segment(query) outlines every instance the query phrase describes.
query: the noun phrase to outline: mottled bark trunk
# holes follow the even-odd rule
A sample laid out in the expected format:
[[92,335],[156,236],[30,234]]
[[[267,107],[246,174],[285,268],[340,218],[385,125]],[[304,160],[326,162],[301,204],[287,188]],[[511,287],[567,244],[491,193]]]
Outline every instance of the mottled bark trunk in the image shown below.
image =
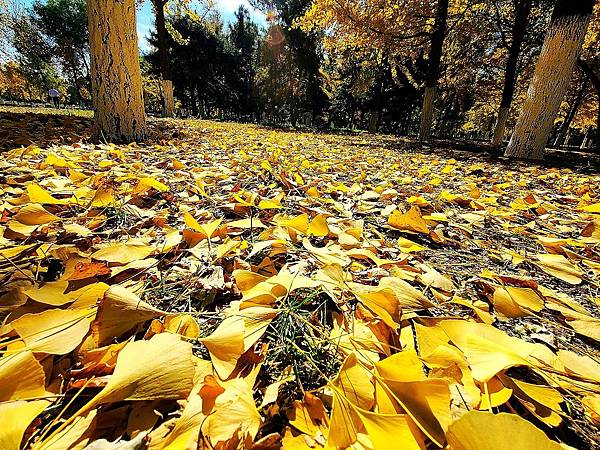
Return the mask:
[[581,144],[580,147],[580,149],[584,149],[588,147],[588,141],[590,130],[590,128],[588,127],[585,134]]
[[597,90],[598,104],[597,116],[596,121],[597,119],[596,128],[596,149],[600,154],[600,89],[598,92]]
[[163,101],[164,113],[165,117],[174,117],[174,104],[173,85],[171,80],[162,80],[162,87]]
[[172,117],[174,114],[174,102],[172,84],[171,70],[167,46],[167,32],[165,22],[164,6],[166,2],[163,0],[152,0],[155,14],[155,24],[157,32],[157,42],[160,66],[161,74],[163,81],[162,97],[163,105],[163,115],[166,117]]
[[581,85],[577,95],[573,102],[565,119],[561,126],[558,134],[556,139],[554,143],[555,146],[559,146],[561,142],[566,146],[566,136],[572,122],[582,101],[585,91],[587,87],[587,77]]
[[376,133],[377,132],[379,116],[379,111],[370,111],[369,126],[368,132],[372,133]]
[[505,134],[506,125],[514,93],[517,77],[517,66],[522,44],[524,39],[527,27],[528,19],[532,6],[532,0],[515,0],[515,17],[512,28],[512,40],[510,46],[505,70],[504,83],[501,102],[491,144],[497,146],[501,144]]
[[499,110],[497,119],[494,127],[494,131],[493,136],[491,142],[493,146],[499,146],[502,142],[504,138],[506,128],[506,124],[508,120],[510,109],[509,105],[508,107],[501,107]]
[[580,60],[578,62],[580,68],[583,70],[587,77],[591,82],[596,92],[598,100],[597,125],[596,123],[596,149],[600,152],[600,77],[597,73],[587,62]]
[[143,140],[146,134],[146,122],[143,99],[141,74],[139,62],[135,12],[135,4],[133,0],[88,0],[88,23],[90,38],[90,63],[94,113],[97,138],[111,142],[129,142]]
[[526,99],[505,154],[508,157],[537,160],[543,159],[544,151],[563,97],[568,88],[572,73],[580,51],[590,18],[594,0],[580,0],[576,2],[569,0],[558,0],[536,67],[533,78],[528,90]]
[[430,139],[433,123],[433,107],[440,74],[440,65],[444,40],[446,32],[448,9],[448,0],[438,0],[434,28],[431,37],[431,41],[428,65],[428,70],[423,97],[423,102],[419,132],[419,139],[425,141]]

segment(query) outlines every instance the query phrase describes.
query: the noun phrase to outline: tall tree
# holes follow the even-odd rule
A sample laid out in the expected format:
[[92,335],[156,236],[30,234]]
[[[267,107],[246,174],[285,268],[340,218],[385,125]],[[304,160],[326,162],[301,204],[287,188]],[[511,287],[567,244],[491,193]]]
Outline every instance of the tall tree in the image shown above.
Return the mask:
[[151,0],[155,16],[155,23],[157,39],[157,44],[160,66],[161,83],[162,87],[163,113],[166,117],[172,117],[174,113],[173,82],[172,84],[171,68],[167,46],[167,32],[165,18],[165,6],[168,0]]
[[596,147],[600,152],[600,67],[597,67],[595,71],[592,64],[586,61],[580,59],[578,62],[580,67],[590,81],[595,90],[598,101],[598,106],[596,120],[596,132],[597,136],[596,143]]
[[595,0],[557,0],[550,23],[525,102],[505,154],[509,157],[536,160],[544,159],[544,151],[563,97],[567,89],[582,46],[594,6]]
[[296,22],[313,6],[311,0],[250,0],[253,5],[267,9],[274,8],[281,23],[284,37],[292,52],[301,77],[304,90],[301,100],[305,108],[311,111],[314,119],[322,115],[329,106],[329,99],[324,89],[321,68],[323,57],[320,45],[320,37],[317,33],[298,27]]
[[428,64],[428,69],[423,97],[419,135],[420,140],[430,140],[433,123],[433,107],[440,75],[440,68],[444,39],[446,34],[448,11],[448,0],[438,0],[437,5],[434,25],[430,40],[430,46]]
[[532,7],[533,0],[513,0],[514,12],[514,19],[512,27],[511,40],[508,50],[508,55],[505,68],[503,90],[500,105],[492,139],[492,145],[498,145],[502,142],[504,135],[517,80],[517,72],[518,62],[522,44],[526,34],[528,20]]
[[231,45],[236,53],[235,57],[238,61],[237,71],[239,74],[239,88],[240,96],[238,104],[240,117],[254,115],[256,111],[255,97],[256,57],[258,46],[258,38],[259,34],[257,25],[251,20],[249,11],[241,4],[235,14],[236,20],[229,25],[228,36]]
[[112,142],[128,142],[142,140],[146,137],[146,121],[142,91],[142,83],[138,49],[134,0],[88,0],[88,22],[90,41],[90,59],[94,115],[97,137]]
[[38,0],[32,6],[32,21],[46,38],[53,54],[59,59],[63,72],[76,88],[76,100],[79,100],[86,95],[89,90],[88,38],[87,21],[87,9],[86,0],[47,0],[43,2]]

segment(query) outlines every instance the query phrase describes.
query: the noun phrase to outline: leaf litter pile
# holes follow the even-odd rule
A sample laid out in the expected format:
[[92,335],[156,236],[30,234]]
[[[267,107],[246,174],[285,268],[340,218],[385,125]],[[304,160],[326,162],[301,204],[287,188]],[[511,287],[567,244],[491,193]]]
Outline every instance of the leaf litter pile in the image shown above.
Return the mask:
[[392,137],[281,132],[252,126],[194,121],[171,121],[171,130],[155,143],[124,146],[85,143],[6,150],[1,161],[0,286],[2,325],[0,331],[0,448],[69,449],[301,449],[305,448],[406,449],[553,449],[597,447],[600,422],[600,318],[600,175],[573,170],[511,164],[464,152],[401,149]]

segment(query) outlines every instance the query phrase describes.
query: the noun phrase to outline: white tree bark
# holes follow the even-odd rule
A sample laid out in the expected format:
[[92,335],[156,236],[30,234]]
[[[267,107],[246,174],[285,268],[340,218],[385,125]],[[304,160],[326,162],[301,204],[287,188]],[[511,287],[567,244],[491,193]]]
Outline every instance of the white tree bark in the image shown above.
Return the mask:
[[88,0],[88,25],[90,37],[90,62],[93,104],[97,138],[111,142],[129,142],[143,140],[146,134],[146,121],[144,107],[136,25],[135,8],[135,0]]
[[539,160],[543,159],[545,149],[564,95],[569,86],[570,81],[586,32],[590,15],[567,15],[553,20],[547,33],[536,67],[534,75],[528,90],[526,99],[504,156],[524,159]]

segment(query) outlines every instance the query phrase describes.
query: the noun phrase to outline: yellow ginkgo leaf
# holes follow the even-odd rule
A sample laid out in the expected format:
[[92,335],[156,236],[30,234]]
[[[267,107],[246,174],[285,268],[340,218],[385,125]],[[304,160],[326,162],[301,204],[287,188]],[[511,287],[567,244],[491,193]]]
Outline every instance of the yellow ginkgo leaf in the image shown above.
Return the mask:
[[163,439],[158,442],[152,441],[152,449],[159,450],[185,450],[197,447],[197,443],[200,436],[200,430],[201,426],[207,417],[203,410],[204,403],[202,397],[193,392],[188,399],[186,405],[172,430]]
[[493,294],[493,299],[494,309],[503,315],[509,318],[514,318],[528,316],[533,312],[537,312],[543,309],[544,305],[544,299],[533,289],[508,286],[496,288]]
[[190,314],[180,314],[166,317],[164,321],[164,329],[169,332],[178,334],[185,337],[194,339],[199,337],[200,333],[200,329],[195,319]]
[[306,234],[308,230],[309,226],[309,218],[307,214],[304,213],[297,216],[292,217],[281,214],[276,216],[274,220],[276,224],[282,227],[287,227],[299,232]]
[[98,282],[88,285],[76,290],[72,290],[65,293],[69,285],[68,281],[58,281],[54,282],[49,282],[38,288],[32,287],[23,291],[28,297],[40,303],[54,306],[58,306],[73,302],[77,303],[72,307],[83,308],[93,306],[104,294],[108,287],[105,283]]
[[375,401],[374,397],[375,391],[374,392],[373,376],[368,370],[359,363],[356,355],[352,352],[344,361],[337,375],[331,382],[344,396],[348,400],[355,405],[363,409],[370,410],[373,406]]
[[136,295],[127,289],[119,285],[112,285],[105,293],[103,298],[99,303],[98,312],[95,320],[92,326],[92,331],[98,345],[103,345],[118,337],[138,324],[160,316],[166,315],[167,313],[156,308],[143,301]]
[[117,201],[114,197],[113,190],[110,188],[99,188],[94,194],[90,203],[90,207],[101,208],[111,207],[117,205]]
[[501,413],[495,415],[487,412],[477,411],[470,411],[450,425],[447,435],[448,442],[451,450],[562,450],[562,446],[548,438],[544,433],[529,422],[515,414]]
[[34,203],[47,204],[52,204],[56,205],[60,204],[64,204],[68,201],[54,198],[49,192],[37,184],[32,183],[27,186],[27,192],[30,202]]
[[60,450],[76,448],[80,448],[86,445],[93,439],[92,435],[95,429],[97,414],[97,410],[91,410],[87,414],[76,417],[71,425],[52,437],[36,444],[34,447],[35,450]]
[[451,420],[450,409],[451,397],[448,382],[442,379],[428,379],[417,381],[399,381],[386,378],[381,381],[387,386],[386,392],[391,393],[391,399],[396,401],[402,409],[423,432],[427,436],[436,444],[441,447],[445,441],[444,434]]
[[533,262],[545,272],[570,284],[576,285],[581,283],[583,274],[575,265],[562,255],[558,254],[538,254],[536,258]]
[[208,438],[213,448],[219,448],[219,443],[235,438],[243,442],[246,438],[253,440],[257,434],[262,422],[261,416],[258,412],[252,393],[252,389],[244,379],[236,378],[223,384],[225,390],[215,399],[213,411],[202,424],[202,434]]
[[379,414],[358,407],[348,400],[341,391],[332,386],[333,404],[327,441],[328,448],[347,448],[360,441],[363,436],[371,442],[369,448],[376,450],[383,450],[393,447],[418,450],[424,448],[424,444],[420,438],[420,431],[411,423],[411,419],[405,414]]
[[281,192],[278,194],[273,198],[271,198],[261,199],[258,205],[259,210],[274,209],[281,209],[282,207],[281,202],[285,195]]
[[423,218],[418,207],[413,206],[406,213],[402,213],[398,210],[394,210],[388,219],[388,224],[392,227],[401,230],[425,234],[429,234],[429,228],[426,222]]
[[21,208],[17,214],[12,218],[16,221],[24,225],[38,225],[47,224],[59,220],[59,218],[45,210],[41,205],[37,204],[28,204]]
[[559,413],[562,413],[560,405],[564,400],[561,394],[556,390],[549,386],[538,385],[529,383],[505,376],[501,374],[500,378],[503,384],[509,388],[514,392],[515,396],[521,403],[526,408],[536,417],[543,422],[550,426],[560,426],[562,419]]
[[151,188],[161,192],[167,191],[169,189],[168,186],[151,177],[143,177],[139,179],[132,192],[132,194],[137,195],[144,193],[151,189]]
[[77,417],[85,415],[101,404],[130,400],[181,399],[186,398],[192,389],[195,370],[191,344],[182,341],[178,335],[163,333],[153,336],[150,340],[130,342],[120,351],[115,369],[106,386],[77,412],[59,426],[47,439],[50,441],[70,425]]
[[184,218],[185,223],[188,227],[197,232],[202,234],[206,238],[212,238],[215,232],[221,223],[223,218],[219,218],[210,222],[203,224],[199,224],[189,213],[185,213]]
[[47,400],[25,401],[21,400],[12,402],[0,403],[0,417],[2,417],[2,425],[0,428],[0,448],[4,450],[19,450],[21,447],[21,443],[24,433],[31,423],[51,402]]
[[410,450],[422,450],[424,447],[424,442],[417,438],[419,430],[415,430],[408,415],[400,414],[380,414],[368,411],[361,410],[357,408],[356,410],[372,444],[374,450],[385,450],[389,448],[392,442],[395,448]]
[[487,382],[502,370],[515,366],[529,366],[534,364],[527,358],[537,350],[536,345],[508,335],[502,331],[490,325],[459,320],[447,320],[440,323],[440,326],[449,337],[454,344],[462,350],[472,370],[473,378],[481,382]]
[[91,324],[96,314],[96,308],[90,309],[51,309],[33,314],[26,314],[12,321],[11,325],[25,343],[27,349],[35,352],[59,355],[67,354],[78,346],[88,332]]
[[33,355],[31,351],[21,351],[15,354],[6,355],[0,358],[0,402],[12,400],[36,398],[42,397],[46,395],[45,384],[45,374],[42,366]]
[[153,253],[156,249],[150,245],[139,243],[116,243],[103,246],[91,255],[92,258],[98,260],[110,263],[127,264],[137,260],[144,259]]
[[128,343],[119,353],[115,370],[108,383],[83,409],[87,411],[100,404],[129,400],[179,399],[184,398],[188,395],[193,385],[194,369],[191,344],[182,341],[179,336],[167,333],[163,333],[153,336],[149,341],[137,341]]
[[307,230],[307,235],[312,236],[323,237],[328,235],[330,231],[327,222],[326,216],[322,214],[318,214],[318,215],[314,217],[311,221]]
[[277,310],[260,307],[251,307],[241,310],[232,309],[213,333],[205,338],[199,339],[209,351],[215,370],[221,379],[227,379],[234,370],[241,355],[247,351],[263,335],[271,321],[277,315]]

